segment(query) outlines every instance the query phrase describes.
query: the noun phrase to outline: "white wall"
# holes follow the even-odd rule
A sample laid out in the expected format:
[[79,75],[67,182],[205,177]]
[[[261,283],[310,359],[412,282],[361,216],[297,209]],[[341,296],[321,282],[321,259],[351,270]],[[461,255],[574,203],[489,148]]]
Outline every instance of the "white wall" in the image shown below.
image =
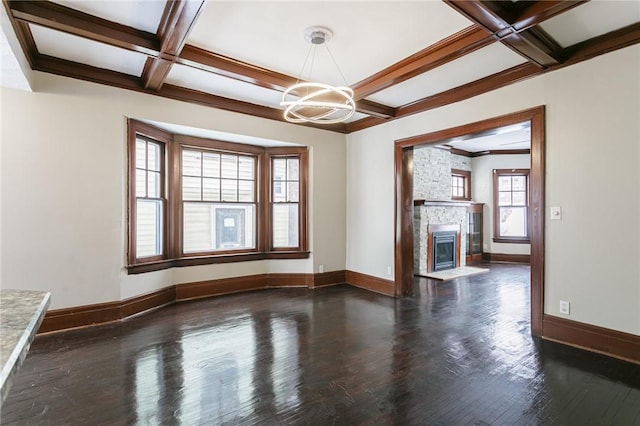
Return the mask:
[[[563,207],[563,221],[546,220],[545,275],[545,313],[558,315],[558,300],[571,301],[570,319],[640,335],[640,109],[640,46],[636,45],[591,60],[460,102],[347,135],[347,163],[347,269],[385,278],[384,265],[393,265],[394,231],[394,176],[393,153],[394,140],[456,126],[546,104],[546,205]],[[619,250],[609,248],[614,241]],[[608,232],[598,233],[600,225]]]
[[508,169],[515,168],[530,169],[530,155],[487,155],[485,156],[471,158],[472,170],[472,197],[475,202],[484,203],[483,212],[483,238],[484,252],[502,254],[530,254],[530,244],[515,244],[499,243],[493,242],[493,169]]
[[[204,107],[36,72],[34,93],[2,88],[1,134],[2,254],[2,285],[6,288],[45,290],[52,292],[52,309],[119,300],[157,290],[172,284],[272,272],[313,272],[322,263],[326,271],[345,269],[346,152],[344,135]],[[271,260],[178,268],[129,276],[124,269],[126,254],[126,117],[152,120],[296,143],[310,146],[309,231],[311,258],[300,260]]]

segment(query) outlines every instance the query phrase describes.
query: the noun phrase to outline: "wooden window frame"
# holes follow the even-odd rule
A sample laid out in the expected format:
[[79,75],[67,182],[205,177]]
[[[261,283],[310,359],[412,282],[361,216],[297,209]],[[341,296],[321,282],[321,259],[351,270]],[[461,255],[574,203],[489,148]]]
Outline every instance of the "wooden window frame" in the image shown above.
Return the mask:
[[273,226],[272,210],[274,202],[272,193],[273,183],[272,163],[274,159],[281,158],[297,158],[300,160],[299,171],[299,199],[298,203],[299,209],[298,238],[298,247],[274,247],[271,232],[266,238],[270,252],[307,251],[307,215],[308,167],[308,149],[299,147],[293,148],[284,148],[280,147],[270,149],[267,154],[266,161],[268,165],[266,168],[269,172],[268,179],[265,179],[268,185],[269,202],[265,218],[270,230]]
[[[530,238],[531,234],[530,225],[530,214],[529,210],[530,202],[530,169],[493,169],[493,176],[493,242],[500,243],[530,244]],[[518,237],[500,236],[500,223],[499,188],[498,184],[500,176],[526,176],[526,203],[525,207],[527,227],[526,226],[527,237]]]
[[[183,135],[174,135],[134,119],[128,119],[128,173],[127,258],[127,273],[134,274],[176,267],[268,259],[300,259],[309,257],[307,232],[308,164],[308,147],[276,147],[272,148],[207,139]],[[254,156],[255,160],[256,247],[248,249],[186,253],[183,252],[182,223],[183,218],[181,182],[182,176],[182,149],[189,149]],[[163,253],[159,256],[144,258],[136,258],[136,231],[135,152],[136,140],[139,136],[161,144],[164,175],[163,184],[165,198],[162,229],[163,233]],[[271,179],[271,159],[281,157],[300,158],[299,231],[298,247],[272,248],[271,209],[270,195]]]
[[451,169],[451,173],[452,179],[455,175],[455,177],[462,177],[464,184],[464,196],[460,197],[461,196],[455,196],[451,195],[451,199],[454,200],[466,201],[470,201],[472,197],[471,194],[471,172],[466,170],[456,169]]

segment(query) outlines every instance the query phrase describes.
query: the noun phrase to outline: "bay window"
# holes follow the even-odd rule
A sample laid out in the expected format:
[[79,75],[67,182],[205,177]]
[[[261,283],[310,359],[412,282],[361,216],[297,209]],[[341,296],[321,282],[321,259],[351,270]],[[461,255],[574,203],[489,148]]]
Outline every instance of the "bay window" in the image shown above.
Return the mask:
[[129,158],[128,273],[137,273],[179,266],[271,258],[299,258],[308,257],[306,244],[307,147],[285,147],[269,148],[170,134],[135,120],[129,120]]

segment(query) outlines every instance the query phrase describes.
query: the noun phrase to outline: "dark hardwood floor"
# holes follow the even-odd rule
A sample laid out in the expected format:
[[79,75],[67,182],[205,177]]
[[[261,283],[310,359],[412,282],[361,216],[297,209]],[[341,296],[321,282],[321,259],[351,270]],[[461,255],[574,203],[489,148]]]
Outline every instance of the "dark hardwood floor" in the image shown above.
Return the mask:
[[345,285],[318,289],[272,289],[178,304],[124,322],[37,337],[2,409],[2,424],[74,425],[175,424],[194,425],[233,424],[363,424],[368,425],[403,424],[480,425],[493,424],[640,425],[640,366],[530,337],[528,267],[520,265],[490,265],[491,273],[445,282],[416,278],[416,296],[397,300]]

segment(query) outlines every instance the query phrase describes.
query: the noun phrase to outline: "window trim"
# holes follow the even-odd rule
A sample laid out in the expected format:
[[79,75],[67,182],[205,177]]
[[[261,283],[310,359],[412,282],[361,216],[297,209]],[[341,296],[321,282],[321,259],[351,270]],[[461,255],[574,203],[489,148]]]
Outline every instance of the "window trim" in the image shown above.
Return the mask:
[[[127,183],[128,187],[127,232],[127,239],[128,243],[127,258],[129,264],[142,263],[151,263],[164,260],[167,256],[168,251],[171,244],[171,235],[167,232],[168,228],[167,223],[169,221],[168,210],[168,203],[170,188],[166,187],[167,178],[171,171],[167,168],[166,153],[171,137],[168,133],[143,123],[138,122],[134,128],[129,122],[127,149],[128,170]],[[136,249],[137,243],[136,239],[137,231],[136,227],[137,199],[135,180],[136,172],[136,142],[138,135],[145,139],[149,139],[165,147],[161,151],[161,185],[165,188],[161,190],[163,202],[162,247],[162,251],[159,255],[141,258],[136,258]]]
[[[128,118],[127,147],[128,162],[127,177],[128,192],[127,225],[127,263],[126,268],[129,275],[177,267],[268,259],[300,259],[309,257],[307,220],[308,214],[308,148],[299,146],[270,148],[169,133],[142,122]],[[255,182],[256,200],[256,249],[187,253],[183,253],[182,228],[182,214],[181,177],[182,172],[181,153],[183,148],[193,148],[197,150],[213,150],[255,156],[256,160]],[[161,256],[142,258],[136,258],[136,230],[135,153],[136,139],[139,135],[163,145],[164,191],[163,252]],[[271,173],[270,166],[272,157],[300,157],[299,246],[273,249],[271,241],[271,208],[270,195]]]
[[[530,169],[493,169],[493,236],[492,241],[498,243],[530,244],[531,229],[530,212]],[[499,234],[500,224],[500,216],[498,182],[500,176],[525,176],[526,180],[526,212],[527,230],[526,228],[527,235],[524,237],[516,237],[502,236]]]
[[454,200],[467,201],[471,201],[472,198],[471,193],[471,171],[464,170],[460,169],[451,169],[451,177],[457,176],[463,178],[464,184],[464,196],[460,197],[461,196],[454,196],[451,193],[451,199]]
[[[265,218],[267,226],[266,229],[273,226],[272,220],[273,194],[271,193],[273,176],[272,169],[273,159],[280,158],[292,158],[296,157],[300,159],[299,174],[299,199],[298,204],[300,210],[298,228],[298,248],[294,251],[306,251],[308,242],[307,237],[307,218],[308,164],[308,149],[301,147],[290,148],[277,147],[268,150],[265,160],[267,164],[265,168],[268,174],[268,178],[263,180],[268,186],[264,194],[268,194],[268,200]],[[274,247],[272,233],[269,233],[265,241],[270,252],[287,252],[292,250],[292,247]]]

